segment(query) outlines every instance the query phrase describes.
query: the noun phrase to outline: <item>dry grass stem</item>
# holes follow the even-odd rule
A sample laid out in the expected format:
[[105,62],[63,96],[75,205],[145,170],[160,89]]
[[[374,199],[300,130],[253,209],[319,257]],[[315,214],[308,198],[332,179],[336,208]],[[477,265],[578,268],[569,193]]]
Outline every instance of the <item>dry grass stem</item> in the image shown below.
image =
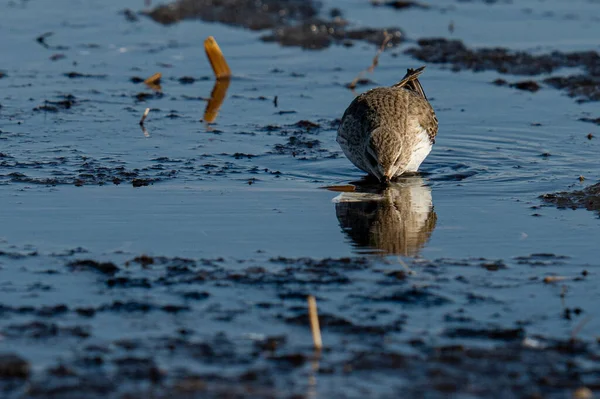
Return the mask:
[[361,71],[351,83],[346,86],[354,91],[358,82],[362,79],[363,75],[368,72],[372,73],[377,66],[379,62],[379,58],[381,54],[386,50],[387,45],[393,36],[386,31],[384,33],[385,36],[377,52],[372,61],[371,66],[365,70]]
[[319,323],[318,316],[316,300],[314,296],[310,295],[308,297],[308,302],[309,316],[314,346],[317,351],[320,351],[322,348],[322,341]]
[[146,108],[146,109],[143,114],[139,122],[140,126],[143,126],[146,119],[150,111],[150,108]]
[[204,48],[214,73],[217,79],[227,79],[231,77],[231,72],[229,67],[225,59],[221,50],[214,37],[210,36],[204,41]]
[[557,282],[562,281],[567,279],[567,277],[561,276],[548,276],[543,279],[544,284],[545,283],[548,284]]

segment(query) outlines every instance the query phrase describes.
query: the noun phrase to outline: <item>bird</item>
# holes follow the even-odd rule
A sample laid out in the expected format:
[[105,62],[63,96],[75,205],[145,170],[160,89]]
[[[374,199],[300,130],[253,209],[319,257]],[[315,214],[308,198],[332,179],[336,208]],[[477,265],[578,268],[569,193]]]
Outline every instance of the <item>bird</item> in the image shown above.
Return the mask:
[[357,96],[348,107],[343,115],[337,133],[337,140],[345,155],[355,166],[384,183],[388,183],[395,178],[405,173],[416,172],[423,161],[429,154],[435,141],[438,129],[438,120],[432,107],[428,100],[418,79],[426,66],[415,69],[409,68],[401,81],[389,87],[377,87]]

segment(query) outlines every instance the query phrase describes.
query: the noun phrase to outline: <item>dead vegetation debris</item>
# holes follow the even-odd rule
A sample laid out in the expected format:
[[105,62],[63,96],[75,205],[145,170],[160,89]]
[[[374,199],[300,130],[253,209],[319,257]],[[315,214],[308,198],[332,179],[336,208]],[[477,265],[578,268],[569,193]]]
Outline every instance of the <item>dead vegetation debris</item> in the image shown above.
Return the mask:
[[600,212],[600,183],[599,183],[589,186],[582,190],[577,190],[569,192],[561,192],[549,194],[545,194],[540,197],[546,203],[555,205],[558,209],[586,209],[590,211]]

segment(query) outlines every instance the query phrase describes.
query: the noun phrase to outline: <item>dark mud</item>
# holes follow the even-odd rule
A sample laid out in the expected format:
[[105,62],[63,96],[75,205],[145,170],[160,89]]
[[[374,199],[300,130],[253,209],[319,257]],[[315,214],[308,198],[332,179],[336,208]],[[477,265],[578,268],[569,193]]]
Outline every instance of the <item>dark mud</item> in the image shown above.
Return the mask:
[[[600,125],[600,117],[598,118],[580,118],[581,121],[592,123],[597,124],[595,125]],[[591,140],[591,137],[590,138]]]
[[343,19],[341,11],[337,9],[330,10],[329,15],[330,19],[324,19],[318,16],[320,12],[318,3],[311,1],[290,1],[272,0],[259,2],[251,0],[224,0],[220,1],[196,0],[179,0],[172,4],[159,6],[146,13],[151,18],[157,22],[166,25],[171,24],[187,19],[199,19],[209,22],[219,22],[229,25],[241,27],[253,30],[263,30],[270,29],[272,32],[261,37],[264,42],[276,42],[284,46],[296,46],[308,49],[324,49],[333,44],[341,44],[347,46],[352,46],[354,41],[365,41],[379,46],[384,41],[386,34],[390,34],[389,46],[397,45],[404,39],[404,35],[400,28],[391,27],[386,29],[372,28],[353,29],[348,27],[349,22]]
[[[86,185],[129,184],[135,187],[147,186],[161,180],[173,178],[176,174],[176,170],[162,171],[156,173],[155,166],[141,169],[128,169],[120,162],[109,162],[109,164],[102,160],[96,160],[82,155],[61,156],[40,160],[18,160],[4,153],[0,158],[0,165],[5,173],[0,174],[0,184],[15,183],[21,183],[46,186],[69,185],[82,186]],[[46,173],[41,176],[30,170],[45,169]],[[110,165],[110,163],[117,163],[117,165]]]
[[323,49],[333,44],[341,44],[345,46],[352,46],[354,41],[365,41],[374,45],[381,45],[386,38],[386,35],[391,35],[391,39],[387,42],[389,46],[397,45],[404,39],[404,35],[401,29],[393,27],[382,29],[367,28],[359,29],[347,29],[347,21],[335,21],[331,22],[320,20],[316,20],[305,24],[281,28],[275,30],[270,34],[263,36],[261,39],[266,42],[276,42],[284,46],[297,46],[309,49]]
[[492,83],[498,86],[505,86],[507,85],[513,88],[520,90],[532,92],[536,92],[541,89],[541,86],[536,82],[532,80],[521,81],[513,83],[509,83],[503,79],[497,79]]
[[[283,172],[238,161],[273,155],[281,155],[300,161],[313,161],[323,159],[335,159],[339,157],[339,151],[323,145],[321,137],[330,135],[337,127],[340,119],[314,121],[302,120],[291,124],[254,126],[255,131],[262,135],[273,138],[271,148],[265,148],[264,152],[256,154],[238,152],[215,154],[206,153],[183,159],[173,159],[166,156],[160,156],[145,161],[143,167],[131,168],[126,161],[118,157],[103,157],[99,159],[84,154],[77,149],[68,147],[58,149],[51,154],[33,158],[9,153],[0,153],[0,184],[23,184],[43,186],[54,186],[71,185],[78,186],[129,185],[137,188],[196,175],[211,178],[235,174],[248,173],[252,176],[262,175],[277,179]],[[71,111],[71,107],[79,107],[75,97],[68,95],[68,100],[46,101],[44,105],[35,108],[34,111],[42,111],[54,113]],[[171,120],[178,116],[173,111],[165,116]],[[10,132],[0,132],[0,138],[11,136]],[[161,110],[154,109],[155,114]]]
[[[472,49],[467,47],[462,41],[442,38],[418,39],[418,47],[409,48],[405,52],[421,61],[439,64],[448,64],[453,71],[471,70],[476,72],[487,71],[494,71],[504,74],[533,76],[553,73],[561,68],[574,67],[581,68],[586,74],[563,76],[555,76],[543,79],[541,82],[551,87],[564,90],[579,102],[600,101],[600,56],[598,52],[592,51],[573,52],[569,53],[557,51],[546,54],[536,55],[522,51],[515,51],[505,48],[486,48]],[[522,90],[537,92],[541,87],[539,83],[532,80],[513,83],[509,86]],[[496,84],[505,84],[504,80],[497,80]]]
[[569,192],[561,192],[550,194],[546,194],[539,197],[545,202],[554,205],[560,209],[586,209],[590,211],[594,211],[600,213],[600,183],[598,183],[593,185],[589,186],[582,190],[577,190]]
[[319,121],[319,123],[306,120],[299,121],[294,124],[284,126],[270,125],[260,128],[270,135],[276,135],[282,137],[286,141],[274,145],[271,153],[291,156],[299,160],[313,160],[325,158],[337,158],[339,154],[323,147],[322,142],[318,139],[322,134],[327,134],[336,129],[339,124],[339,118],[332,121]]
[[199,19],[209,22],[218,22],[230,25],[256,30],[270,29],[291,24],[298,21],[304,21],[316,16],[319,12],[317,4],[311,1],[295,0],[282,1],[278,0],[270,0],[257,2],[250,0],[221,0],[217,1],[193,0],[180,0],[168,5],[161,5],[148,12],[148,16],[157,22],[167,25],[187,19]]
[[378,0],[374,0],[370,2],[375,6],[384,6],[392,8],[397,10],[401,10],[413,8],[424,9],[428,9],[430,5],[413,1],[397,0],[382,1]]
[[[108,348],[91,348],[75,357],[73,364],[58,364],[28,379],[28,364],[13,355],[4,355],[0,365],[5,372],[1,381],[5,393],[25,392],[24,397],[49,398],[67,398],[136,397],[149,395],[156,398],[221,398],[225,397],[246,398],[281,398],[304,397],[314,390],[319,381],[350,379],[370,379],[374,374],[397,378],[396,383],[388,388],[387,398],[396,395],[415,397],[445,397],[449,394],[494,397],[568,397],[582,387],[594,390],[599,388],[600,368],[589,365],[596,364],[598,354],[587,348],[594,345],[576,341],[551,341],[538,337],[521,342],[501,343],[492,349],[471,348],[460,345],[443,346],[421,349],[419,340],[412,341],[417,351],[405,352],[378,350],[353,352],[340,359],[335,350],[328,350],[319,358],[310,352],[289,352],[282,337],[270,337],[254,346],[239,347],[222,333],[207,341],[196,341],[185,336],[161,339],[146,348],[157,352],[188,353],[198,361],[220,365],[227,359],[227,366],[241,368],[237,373],[192,373],[182,370],[171,373],[162,370],[152,357],[126,356],[114,358]],[[510,374],[503,374],[503,369],[511,369]]]
[[[566,397],[579,388],[600,389],[599,351],[596,343],[577,338],[576,334],[561,340],[530,332],[528,322],[508,327],[492,322],[484,322],[474,313],[463,308],[465,304],[497,303],[500,312],[510,312],[510,307],[520,305],[482,294],[455,289],[446,272],[452,270],[465,272],[459,284],[465,285],[469,268],[481,273],[508,273],[517,260],[521,268],[537,268],[539,258],[547,262],[544,267],[567,267],[560,256],[540,254],[521,257],[500,268],[482,267],[499,262],[487,259],[462,259],[416,260],[397,270],[398,265],[369,258],[274,258],[261,261],[228,261],[224,259],[193,259],[141,256],[109,266],[100,261],[72,259],[58,264],[52,273],[96,277],[90,283],[94,290],[101,287],[94,306],[82,306],[75,301],[53,306],[2,307],[2,339],[37,346],[51,341],[57,350],[67,344],[72,354],[43,365],[5,350],[0,357],[0,388],[6,397],[61,398],[137,397],[142,393],[161,398],[251,397],[274,398],[304,397],[314,391],[326,395],[345,392],[341,397],[360,397],[370,391],[369,397],[389,397],[398,395],[444,397],[448,394],[503,397]],[[133,320],[161,313],[180,315],[183,319],[152,334],[108,338],[103,321],[106,315],[118,315]],[[326,346],[320,356],[311,351],[305,297],[316,292],[321,304],[320,321]],[[212,332],[211,323],[236,323],[252,312],[271,326],[245,338],[232,330]],[[216,298],[231,290],[257,292],[255,299],[232,308]],[[443,328],[423,334],[413,331],[423,312],[440,315]],[[171,303],[141,300],[149,289],[170,291]],[[374,376],[387,382],[384,390],[375,390],[367,381]],[[47,289],[58,299],[66,290],[50,281]],[[201,312],[203,322],[182,322],[191,312]],[[515,278],[505,274],[495,286],[500,289]],[[588,309],[580,310],[571,316],[578,322]],[[522,276],[520,284],[529,285],[530,276]],[[332,388],[345,380],[345,389]],[[118,300],[122,295],[140,299]],[[35,274],[35,262],[27,267]],[[487,345],[474,345],[475,341],[486,341]],[[110,285],[116,277],[122,284]],[[587,283],[583,275],[578,284]],[[565,282],[571,287],[579,282]]]

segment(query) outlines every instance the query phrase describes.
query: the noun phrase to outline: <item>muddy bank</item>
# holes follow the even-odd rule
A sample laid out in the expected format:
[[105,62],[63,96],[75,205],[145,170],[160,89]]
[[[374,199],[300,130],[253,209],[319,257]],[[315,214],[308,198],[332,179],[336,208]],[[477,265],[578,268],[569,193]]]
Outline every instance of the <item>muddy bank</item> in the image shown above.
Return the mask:
[[324,49],[333,44],[352,46],[354,41],[364,41],[377,45],[382,43],[387,33],[392,35],[389,45],[398,45],[403,39],[405,34],[398,28],[379,29],[369,28],[353,29],[348,27],[349,21],[343,19],[341,10],[335,8],[328,11],[328,18],[321,17],[320,4],[313,1],[283,0],[256,1],[250,0],[223,0],[219,1],[201,0],[180,0],[170,4],[157,7],[145,13],[156,22],[167,25],[187,19],[198,19],[209,22],[217,22],[253,30],[271,30],[270,34],[263,35],[260,39],[266,42],[276,42],[284,46],[297,46],[307,49]]
[[[25,393],[19,397],[52,398],[115,398],[149,396],[160,398],[282,398],[303,397],[317,391],[330,395],[341,395],[348,398],[360,397],[356,390],[373,397],[408,396],[446,397],[450,394],[495,397],[564,397],[599,389],[600,369],[596,361],[598,354],[590,342],[549,340],[542,337],[499,339],[495,348],[487,349],[458,345],[430,346],[418,338],[412,340],[413,352],[378,349],[345,353],[338,348],[328,348],[318,359],[307,347],[296,351],[280,336],[267,337],[248,345],[239,345],[223,333],[205,340],[194,339],[183,333],[179,336],[157,338],[154,342],[115,342],[112,347],[90,346],[71,361],[63,362],[32,374],[27,361],[15,355],[7,354],[0,356],[0,385],[8,395]],[[152,352],[189,353],[192,362],[210,363],[237,369],[234,373],[196,372],[182,368],[176,371],[162,369],[157,359],[150,355],[135,355],[140,344]],[[388,381],[385,394],[359,381],[374,377]],[[347,389],[319,388],[319,384],[338,384],[343,380]],[[114,356],[119,346],[125,354]]]
[[415,1],[397,0],[381,1],[383,0],[374,0],[370,2],[375,7],[384,6],[389,7],[397,10],[401,10],[413,8],[426,9],[431,8],[428,4],[416,2]]
[[170,4],[158,6],[145,13],[156,22],[167,25],[187,19],[199,19],[209,22],[218,22],[255,30],[270,29],[287,25],[300,21],[305,21],[316,16],[319,11],[319,5],[312,1],[294,0],[268,0],[264,1],[244,0],[180,0]]
[[[2,252],[0,258],[1,264],[25,265],[26,275],[44,276],[44,282],[17,289],[39,299],[38,304],[22,305],[2,303],[0,331],[6,342],[25,348],[52,345],[64,354],[43,365],[29,352],[4,349],[0,355],[0,389],[10,397],[61,398],[121,398],[145,392],[159,398],[241,397],[284,398],[303,396],[312,390],[328,397],[388,397],[398,395],[444,397],[451,393],[480,396],[568,396],[578,388],[599,389],[598,345],[573,333],[569,339],[530,332],[547,317],[582,322],[589,309],[571,305],[572,301],[565,293],[589,283],[587,270],[574,273],[568,257],[548,253],[527,255],[505,260],[477,258],[424,260],[418,258],[400,266],[389,259],[368,257],[322,258],[265,257],[261,260],[212,258],[193,259],[142,255],[121,261],[96,261],[86,250],[79,248],[68,252],[46,255],[35,252]],[[519,323],[501,323],[499,315],[521,305],[494,293],[512,289],[516,284],[531,293],[531,283],[545,285],[536,275],[546,275],[551,270],[572,274],[563,281],[563,301],[570,305],[537,319],[526,319]],[[319,316],[326,348],[317,360],[311,347],[305,296],[315,292],[320,302]],[[85,300],[85,291],[72,298],[68,288],[57,283],[66,279],[80,279],[90,286],[94,301]],[[161,322],[150,331],[132,332],[129,321],[106,332],[106,320],[133,320],[132,325]],[[436,328],[420,332],[423,311],[437,319]],[[475,309],[480,306],[500,312],[492,321]],[[269,328],[246,324],[248,315],[269,324]],[[224,302],[222,298],[246,295],[247,299]],[[385,382],[385,388],[367,383],[372,378]],[[42,299],[50,293],[52,301]]]
[[[19,183],[48,186],[66,185],[85,186],[83,185],[129,184],[135,187],[147,186],[159,181],[172,178],[178,173],[174,170],[158,170],[152,167],[140,169],[128,169],[123,162],[116,160],[109,161],[93,159],[88,156],[70,154],[42,160],[19,160],[7,154],[0,154],[0,166],[5,173],[0,173],[0,184]],[[46,172],[40,172],[41,168]]]
[[[600,101],[600,55],[595,51],[572,52],[568,53],[556,51],[546,54],[536,55],[522,51],[515,51],[505,48],[482,48],[476,49],[468,48],[462,41],[441,38],[418,39],[417,46],[407,49],[405,53],[425,62],[449,65],[453,71],[471,70],[476,72],[492,70],[504,74],[533,76],[553,73],[561,68],[572,67],[580,67],[585,73],[568,76],[554,76],[537,82],[532,80],[513,83],[509,86],[522,90],[534,92],[540,89],[540,83],[555,88],[565,90],[569,96],[574,97],[578,102]],[[500,80],[495,84],[507,84],[507,82]]]
[[[583,117],[585,118],[580,118],[580,120],[586,122],[593,123],[597,125],[600,125],[600,117],[598,118],[587,118]],[[590,138],[591,140],[591,137]]]
[[[231,152],[191,154],[187,157],[177,158],[164,155],[148,157],[142,161],[142,166],[135,168],[124,157],[112,156],[96,158],[70,147],[56,149],[52,153],[34,157],[24,154],[13,153],[10,149],[0,153],[0,185],[23,184],[42,186],[56,186],[73,185],[78,186],[129,185],[135,187],[141,187],[192,176],[207,178],[217,178],[248,173],[249,178],[256,180],[260,178],[279,178],[283,172],[263,167],[259,168],[261,160],[256,158],[283,155],[297,161],[313,161],[325,159],[335,159],[340,156],[339,151],[323,144],[323,137],[338,129],[339,119],[314,121],[302,120],[292,124],[253,126],[254,131],[269,138],[272,145],[261,147],[262,152],[253,153]],[[46,101],[44,107],[61,107],[55,110],[45,112],[66,112],[74,105],[73,100],[69,100],[69,106],[52,101]],[[77,105],[79,112],[85,112],[86,102]],[[13,136],[10,131],[1,132],[0,138]],[[177,118],[176,111],[172,111],[166,118]],[[153,114],[159,114],[161,110],[153,107]]]
[[600,212],[600,183],[599,183],[589,186],[582,190],[577,190],[569,192],[561,192],[550,194],[545,194],[540,197],[544,202],[554,205],[560,209],[586,209],[592,211]]

